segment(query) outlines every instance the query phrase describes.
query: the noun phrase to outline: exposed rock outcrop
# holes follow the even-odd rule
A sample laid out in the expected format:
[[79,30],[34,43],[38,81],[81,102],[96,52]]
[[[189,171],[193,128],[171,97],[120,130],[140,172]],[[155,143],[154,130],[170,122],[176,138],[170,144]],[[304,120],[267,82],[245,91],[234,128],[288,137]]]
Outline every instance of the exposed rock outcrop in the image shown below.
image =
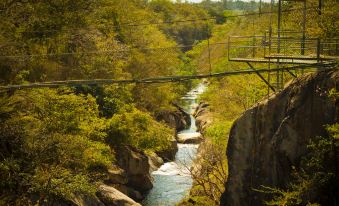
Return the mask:
[[126,172],[122,169],[118,167],[115,165],[113,165],[112,168],[108,169],[108,180],[106,180],[106,183],[109,184],[127,184],[128,182],[128,178]]
[[[176,110],[172,111],[168,110],[161,111],[157,113],[156,118],[157,121],[163,121],[170,127],[176,130],[176,132],[183,130],[188,127],[189,127],[190,123],[190,115],[185,112],[182,108],[175,104],[172,105],[176,107]],[[165,162],[172,161],[175,159],[176,152],[178,151],[177,142],[174,136],[173,137],[170,141],[171,146],[167,149],[162,151],[157,152],[157,155],[161,157]]]
[[[92,197],[94,196],[83,195],[79,195],[75,197],[72,204],[70,205],[79,206],[105,206],[99,199],[97,196]],[[68,206],[70,206],[69,204]]]
[[163,121],[170,127],[176,129],[176,131],[184,130],[186,128],[190,125],[190,116],[180,107],[175,104],[174,105],[177,109],[173,111],[168,110],[160,111],[156,116],[156,120],[159,121]]
[[96,194],[102,203],[107,206],[141,206],[141,205],[130,198],[116,189],[112,187],[105,185],[100,185],[98,189],[98,190],[97,194]]
[[[116,189],[116,188],[103,184],[98,187],[98,189],[95,196],[79,194],[75,195],[71,200],[62,199],[58,199],[48,204],[42,203],[41,205],[63,206],[141,206],[141,205],[133,200],[132,199]],[[35,203],[39,205],[41,204],[39,203]]]
[[306,147],[312,137],[326,135],[326,131],[323,125],[332,124],[336,121],[338,113],[338,103],[329,98],[328,94],[331,89],[338,87],[339,83],[339,71],[326,71],[307,75],[293,81],[290,85],[281,92],[260,103],[247,111],[233,124],[230,134],[227,151],[227,155],[229,168],[229,177],[225,187],[226,189],[222,197],[221,205],[237,206],[258,205],[262,205],[265,198],[264,194],[254,191],[253,188],[258,188],[262,185],[273,187],[285,187],[291,177],[292,165],[297,166],[300,162],[301,158],[307,151]]
[[117,164],[125,171],[128,181],[126,185],[137,190],[141,192],[145,192],[152,188],[153,186],[151,177],[149,173],[150,167],[148,160],[148,156],[143,152],[133,147],[125,145],[126,146],[120,146],[115,149],[116,153]]
[[172,161],[175,159],[176,152],[178,151],[177,141],[176,140],[174,136],[173,136],[171,140],[170,141],[170,147],[168,149],[161,151],[157,152],[157,155],[162,158],[165,162]]
[[202,133],[203,134],[208,126],[212,123],[212,119],[209,107],[209,104],[204,102],[200,102],[194,112],[193,115],[195,118],[195,123],[198,129],[198,131]]
[[156,170],[163,164],[164,164],[164,162],[162,158],[160,157],[155,153],[149,153],[148,156],[150,168],[150,173]]
[[177,140],[179,143],[188,144],[199,144],[202,140],[202,136],[200,132],[193,132],[195,133],[191,132],[193,133],[181,133],[177,134]]
[[132,188],[122,184],[118,184],[116,185],[112,185],[113,187],[129,197],[136,201],[140,201],[140,200],[144,199],[143,195],[138,191]]

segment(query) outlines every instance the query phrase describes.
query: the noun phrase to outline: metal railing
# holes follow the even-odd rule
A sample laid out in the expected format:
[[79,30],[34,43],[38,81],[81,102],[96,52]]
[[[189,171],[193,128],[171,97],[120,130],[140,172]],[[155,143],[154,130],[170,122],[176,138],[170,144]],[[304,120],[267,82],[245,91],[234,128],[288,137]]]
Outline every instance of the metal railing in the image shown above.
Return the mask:
[[333,38],[329,39],[323,39],[320,43],[320,50],[321,56],[322,54],[324,58],[338,59],[339,57],[339,38]]
[[265,46],[262,44],[265,44],[265,36],[229,36],[228,41],[228,59],[231,61],[237,59],[242,59],[259,58],[257,54],[264,54],[265,50]]
[[265,47],[265,53],[264,58],[275,59],[290,59],[311,60],[319,60],[320,49],[319,44],[320,39],[316,38],[310,38],[286,37],[271,37],[269,41],[269,45]]
[[228,39],[228,59],[231,61],[242,61],[247,62],[251,61],[258,62],[279,62],[280,60],[286,63],[297,63],[295,62],[306,63],[309,61],[310,63],[319,62],[326,60],[337,59],[339,55],[339,39],[337,38],[330,39],[310,38],[305,38],[301,36],[279,36],[281,37],[263,35],[265,36],[230,36]]

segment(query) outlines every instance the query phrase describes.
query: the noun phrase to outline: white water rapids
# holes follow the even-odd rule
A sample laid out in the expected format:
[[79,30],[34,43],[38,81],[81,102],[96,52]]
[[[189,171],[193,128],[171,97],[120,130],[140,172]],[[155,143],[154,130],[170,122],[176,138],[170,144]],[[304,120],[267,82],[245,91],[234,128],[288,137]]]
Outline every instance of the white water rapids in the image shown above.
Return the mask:
[[[198,144],[178,144],[178,151],[173,162],[168,162],[164,164],[157,170],[152,173],[152,177],[154,178],[153,187],[145,199],[142,203],[142,205],[147,206],[173,206],[180,202],[184,197],[188,195],[190,189],[191,189],[193,180],[190,174],[189,170],[195,157],[197,152]],[[189,92],[183,97],[181,99],[181,105],[185,110],[186,112],[190,114],[191,122],[190,128],[184,130],[179,132],[177,136],[181,135],[183,137],[190,137],[194,136],[201,135],[197,130],[195,123],[195,118],[191,115],[197,106],[197,100],[198,96],[204,92],[206,86],[201,83],[195,88]]]

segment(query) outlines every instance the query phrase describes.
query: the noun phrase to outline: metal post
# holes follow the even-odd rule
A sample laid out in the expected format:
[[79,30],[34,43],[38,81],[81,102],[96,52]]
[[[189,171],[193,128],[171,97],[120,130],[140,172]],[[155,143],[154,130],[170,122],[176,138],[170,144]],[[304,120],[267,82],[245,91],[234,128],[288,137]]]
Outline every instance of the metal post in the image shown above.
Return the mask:
[[253,45],[252,52],[252,56],[254,59],[255,55],[255,49],[256,43],[255,45],[256,41],[255,43],[255,38],[253,35],[252,40],[252,47]]
[[274,0],[271,0],[270,16],[270,20],[269,35],[269,42],[271,45],[272,30],[272,16],[274,5]]
[[230,44],[231,44],[230,40],[230,36],[228,36],[228,45],[227,43],[228,50],[227,55],[228,57],[228,61],[230,61]]
[[282,90],[284,86],[284,67],[281,71],[281,78],[280,81],[281,79],[280,89]]
[[320,55],[321,45],[320,38],[317,38],[317,62],[321,61],[320,60]]
[[211,61],[210,50],[210,46],[209,37],[208,39],[208,53],[209,67],[209,71],[210,75],[212,71]]
[[301,55],[304,55],[305,53],[305,46],[306,32],[305,34],[306,30],[306,9],[307,11],[306,4],[306,0],[304,0],[303,5],[304,5],[303,10],[303,15],[302,30],[302,38],[301,51]]
[[[277,48],[277,52],[279,55],[280,51],[280,37],[281,25],[281,21],[282,11],[281,13],[282,7],[282,0],[278,0],[278,29],[277,33],[278,39],[277,45],[278,43]],[[278,61],[279,63],[279,58]]]
[[[281,37],[281,27],[282,9],[282,0],[279,0],[278,3],[278,32],[277,39],[278,37],[277,48],[278,57],[277,60],[277,68],[280,69],[281,65],[280,64],[280,58],[279,58],[281,47],[280,49]],[[280,76],[281,71],[279,70],[276,73],[276,85],[278,90],[280,90],[281,80]]]
[[210,35],[209,26],[207,23],[207,31],[208,35],[207,39],[208,43],[208,53],[209,67],[209,74],[211,74],[212,70],[211,60],[210,49],[210,40],[209,42]]
[[303,76],[304,72],[305,67],[300,67],[302,68],[301,72]]
[[[268,33],[269,38],[268,41],[269,47],[268,49],[269,69],[270,71],[271,67],[271,57],[270,59],[271,52],[272,36],[272,16],[274,5],[274,0],[271,0],[270,15],[270,19],[269,34]],[[271,73],[269,70],[268,74],[268,85],[270,84],[271,80]],[[269,98],[270,92],[270,86],[268,86],[267,98]]]

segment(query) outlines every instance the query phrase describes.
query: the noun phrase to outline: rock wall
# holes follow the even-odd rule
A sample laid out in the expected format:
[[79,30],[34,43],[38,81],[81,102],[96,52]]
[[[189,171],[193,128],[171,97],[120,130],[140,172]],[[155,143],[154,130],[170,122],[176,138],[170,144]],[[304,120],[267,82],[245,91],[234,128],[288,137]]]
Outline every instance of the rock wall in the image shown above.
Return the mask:
[[157,152],[157,155],[163,159],[163,161],[167,162],[169,161],[173,161],[175,158],[176,153],[178,150],[177,142],[174,136],[173,136],[171,140],[170,141],[171,146],[167,149],[162,151]]
[[114,187],[103,184],[102,184],[98,186],[98,189],[95,195],[96,196],[83,195],[79,194],[73,197],[73,199],[71,200],[58,199],[50,203],[39,203],[37,202],[33,205],[52,206],[140,206],[142,205],[138,203],[115,188]]
[[[112,187],[131,198],[138,201],[143,199],[144,194],[153,187],[152,180],[150,173],[162,165],[164,161],[173,161],[176,153],[178,149],[176,140],[174,134],[171,143],[171,147],[166,150],[151,154],[147,154],[129,145],[115,147],[114,149],[116,154],[117,164],[110,169],[109,168],[108,174],[109,178],[104,183]],[[155,117],[159,121],[164,121],[169,126],[177,131],[186,128],[190,123],[189,115],[183,111],[180,107],[176,106],[178,110],[172,111],[162,111]]]
[[209,104],[205,102],[200,102],[194,112],[193,115],[195,117],[196,121],[197,122],[195,122],[199,132],[200,132],[203,134],[207,128],[212,122],[212,118],[209,107]]
[[121,146],[115,149],[117,162],[118,166],[123,169],[127,178],[127,183],[126,185],[139,191],[143,193],[149,190],[153,187],[152,180],[149,172],[150,168],[148,156],[143,152],[133,147],[125,145],[127,146]]
[[[159,112],[156,116],[156,120],[165,122],[168,126],[176,130],[176,134],[179,131],[183,130],[191,125],[189,113],[188,115],[182,108],[175,104],[172,105],[176,107],[176,110],[172,111],[166,110]],[[172,140],[170,140],[171,146],[166,150],[157,152],[157,155],[161,157],[165,162],[172,161],[175,159],[176,152],[178,151],[177,142],[175,138],[175,133]]]
[[163,121],[170,127],[176,129],[176,131],[180,131],[185,129],[185,128],[189,127],[190,123],[190,116],[181,108],[175,104],[174,105],[176,108],[177,109],[173,111],[167,110],[162,111],[157,114],[156,115],[156,120],[159,121]]
[[[141,206],[140,204],[135,202],[135,201],[128,197],[127,196],[116,189],[112,187],[105,185],[100,185],[98,191],[96,195],[105,206]],[[97,205],[92,205],[95,206]]]
[[289,182],[292,165],[298,165],[302,156],[306,153],[306,146],[312,137],[326,135],[324,125],[336,123],[338,115],[338,101],[331,100],[328,96],[329,91],[335,87],[338,91],[339,79],[339,71],[325,71],[320,73],[309,74],[295,80],[281,92],[260,103],[254,107],[246,111],[233,125],[230,133],[227,151],[227,155],[229,168],[229,176],[228,181],[224,184],[226,189],[221,200],[221,205],[237,206],[262,205],[266,195],[254,191],[253,188],[258,188],[262,185],[274,187],[284,187],[287,182]]

